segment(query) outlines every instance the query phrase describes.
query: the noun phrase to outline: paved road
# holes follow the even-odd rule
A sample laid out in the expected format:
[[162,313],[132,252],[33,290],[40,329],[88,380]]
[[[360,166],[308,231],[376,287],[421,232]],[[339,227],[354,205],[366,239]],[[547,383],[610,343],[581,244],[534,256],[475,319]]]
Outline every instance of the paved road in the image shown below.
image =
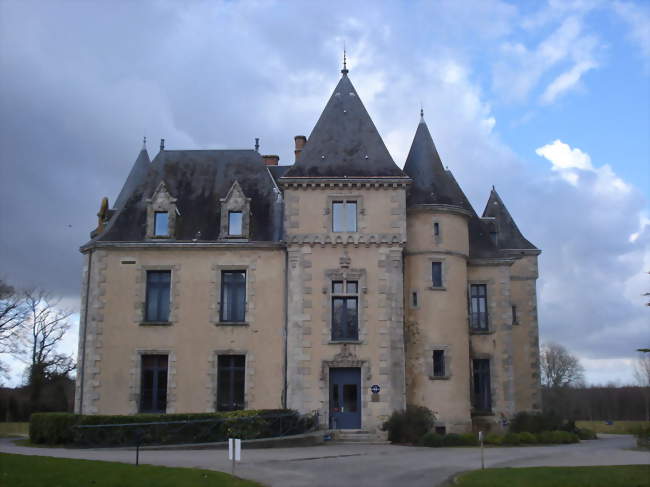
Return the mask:
[[[296,487],[346,487],[385,486],[434,487],[460,471],[480,468],[480,448],[426,448],[385,445],[343,445],[329,444],[323,446],[292,448],[246,450],[242,452],[243,460],[237,467],[236,475],[255,480],[269,486]],[[603,465],[650,464],[650,453],[630,450],[635,444],[631,436],[605,435],[602,439],[569,445],[510,448],[486,448],[485,461],[487,467],[519,466],[578,466]],[[225,450],[143,450],[140,457],[142,463],[171,466],[204,468],[230,472]],[[135,455],[134,449],[75,449],[18,447],[7,439],[0,441],[0,452],[133,463]]]

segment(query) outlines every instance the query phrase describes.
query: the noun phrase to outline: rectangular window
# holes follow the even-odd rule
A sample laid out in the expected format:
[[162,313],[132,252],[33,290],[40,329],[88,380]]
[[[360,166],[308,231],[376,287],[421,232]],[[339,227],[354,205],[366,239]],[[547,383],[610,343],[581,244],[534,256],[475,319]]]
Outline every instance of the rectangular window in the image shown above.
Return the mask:
[[169,212],[154,212],[154,236],[169,236]]
[[432,287],[443,287],[442,270],[442,262],[432,262]]
[[412,294],[412,307],[417,307],[418,305],[418,295],[417,291],[413,291]]
[[445,372],[445,350],[433,350],[433,377],[445,377],[446,373]]
[[245,373],[245,355],[218,355],[218,368],[217,405],[217,411],[231,411],[244,409]]
[[434,232],[434,236],[436,236],[436,237],[440,235],[440,226],[438,222],[434,222],[433,227]]
[[231,236],[238,236],[242,235],[242,212],[238,211],[229,211],[228,230],[228,234]]
[[358,281],[332,281],[332,340],[358,340]]
[[332,232],[357,232],[357,202],[353,200],[347,200],[345,201],[334,201],[332,204]]
[[141,413],[166,413],[167,397],[168,355],[143,355],[141,358],[141,378],[140,407],[139,409]]
[[517,311],[517,307],[516,305],[512,305],[512,324],[515,325],[519,324],[518,322]]
[[484,284],[472,284],[470,287],[470,325],[472,329],[487,331],[488,329],[487,295],[487,286]]
[[490,362],[489,359],[472,359],[473,371],[473,409],[480,411],[491,411],[492,407],[491,400]]
[[222,271],[221,280],[221,298],[220,321],[225,322],[245,322],[246,292],[246,272],[241,270],[234,271]]
[[147,271],[146,276],[146,306],[145,321],[150,322],[169,322],[170,301],[171,271],[167,270],[162,271]]

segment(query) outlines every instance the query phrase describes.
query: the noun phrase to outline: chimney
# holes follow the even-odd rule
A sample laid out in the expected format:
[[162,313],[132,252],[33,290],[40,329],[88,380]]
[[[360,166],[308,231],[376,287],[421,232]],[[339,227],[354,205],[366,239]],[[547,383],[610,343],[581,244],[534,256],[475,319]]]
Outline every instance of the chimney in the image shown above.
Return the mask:
[[306,143],[307,139],[304,135],[298,135],[294,137],[295,145],[295,161],[297,162],[304,147]]
[[262,158],[266,166],[277,166],[279,163],[280,156],[276,155],[263,155]]
[[163,151],[165,148],[165,140],[163,137],[160,142],[160,151]]

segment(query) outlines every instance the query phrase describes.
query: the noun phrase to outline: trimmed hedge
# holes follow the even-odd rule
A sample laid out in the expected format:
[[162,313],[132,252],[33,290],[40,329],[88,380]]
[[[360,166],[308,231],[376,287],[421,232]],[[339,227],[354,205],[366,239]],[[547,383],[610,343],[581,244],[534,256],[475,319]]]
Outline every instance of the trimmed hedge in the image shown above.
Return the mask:
[[69,413],[35,413],[30,416],[29,433],[31,443],[48,444],[63,444],[72,443],[74,433],[73,428],[80,420],[81,416]]
[[[303,433],[313,428],[316,424],[316,418],[301,416],[294,410],[244,410],[218,413],[111,415],[79,415],[67,413],[37,413],[32,415],[30,421],[30,438],[33,443],[50,444],[71,444],[90,446],[119,446],[141,444],[160,444],[216,442],[232,437],[248,439],[279,436]],[[93,428],[87,426],[98,426]]]

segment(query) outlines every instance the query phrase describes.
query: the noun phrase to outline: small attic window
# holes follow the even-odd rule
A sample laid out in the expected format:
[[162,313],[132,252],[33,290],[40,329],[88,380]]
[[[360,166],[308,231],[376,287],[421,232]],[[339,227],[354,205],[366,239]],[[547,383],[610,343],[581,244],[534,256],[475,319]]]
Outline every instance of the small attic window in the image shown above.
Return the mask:
[[242,226],[243,220],[243,216],[241,211],[230,211],[228,215],[228,235],[233,236],[237,236],[242,235],[243,231]]
[[154,217],[154,236],[159,237],[165,237],[169,236],[169,212],[160,212],[156,211]]

